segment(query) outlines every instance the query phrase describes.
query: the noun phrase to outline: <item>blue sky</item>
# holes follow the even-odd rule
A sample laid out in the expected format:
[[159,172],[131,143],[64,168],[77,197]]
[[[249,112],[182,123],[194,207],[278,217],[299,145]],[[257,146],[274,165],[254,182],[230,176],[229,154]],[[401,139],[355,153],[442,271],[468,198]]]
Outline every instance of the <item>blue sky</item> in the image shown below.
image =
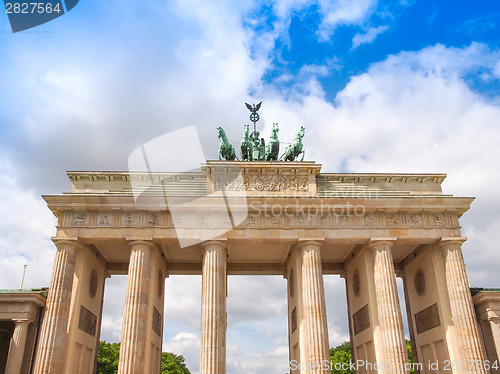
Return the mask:
[[[0,288],[18,288],[23,264],[28,263],[26,287],[48,286],[55,249],[49,238],[55,233],[55,221],[40,196],[70,190],[65,170],[126,170],[128,156],[137,146],[173,130],[196,124],[207,160],[217,158],[217,125],[224,127],[231,143],[238,144],[249,113],[243,103],[263,101],[259,129],[267,139],[273,122],[280,123],[280,140],[288,142],[301,124],[305,126],[306,159],[323,163],[323,172],[447,172],[444,191],[458,196],[476,196],[471,209],[462,218],[463,233],[470,238],[463,247],[472,286],[499,287],[500,279],[497,269],[500,259],[496,244],[500,224],[497,188],[500,183],[500,47],[500,4],[495,0],[464,1],[300,0],[239,1],[153,0],[147,2],[82,0],[73,10],[52,22],[12,35],[6,14],[0,15],[0,254]],[[278,277],[231,277],[229,287],[228,374],[243,372],[261,374],[286,370],[287,350],[285,281]],[[185,355],[193,374],[198,370],[200,303],[200,278],[178,276],[167,279],[164,348]],[[330,343],[333,347],[348,338],[343,280],[338,277],[325,276]],[[106,340],[119,341],[123,301],[125,276],[108,279],[102,335]],[[260,306],[247,302],[261,297]]]

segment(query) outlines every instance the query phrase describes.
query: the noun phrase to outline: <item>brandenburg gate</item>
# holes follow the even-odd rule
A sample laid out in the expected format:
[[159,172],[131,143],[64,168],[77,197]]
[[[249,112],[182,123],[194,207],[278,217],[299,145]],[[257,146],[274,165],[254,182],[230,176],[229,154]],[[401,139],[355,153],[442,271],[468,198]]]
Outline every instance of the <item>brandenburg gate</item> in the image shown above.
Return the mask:
[[[159,373],[164,315],[164,286],[166,276],[181,274],[202,274],[200,374],[223,374],[226,369],[226,298],[228,274],[281,275],[287,279],[289,359],[297,365],[290,372],[329,373],[320,363],[329,362],[329,351],[323,274],[337,274],[345,279],[353,361],[365,361],[368,366],[357,368],[358,373],[409,373],[396,276],[403,279],[408,320],[415,361],[424,364],[421,373],[490,373],[482,364],[487,359],[473,304],[461,247],[466,238],[462,237],[459,220],[474,199],[444,194],[441,189],[445,174],[375,174],[321,173],[321,165],[313,162],[255,161],[207,161],[198,172],[174,173],[92,172],[67,172],[74,189],[62,195],[43,196],[48,206],[58,219],[57,232],[53,239],[57,249],[44,319],[38,343],[34,372],[56,374],[93,373],[99,339],[105,279],[116,274],[128,274],[118,373]],[[465,372],[445,365],[447,361],[475,362]],[[428,367],[430,363],[441,365],[437,371]]]

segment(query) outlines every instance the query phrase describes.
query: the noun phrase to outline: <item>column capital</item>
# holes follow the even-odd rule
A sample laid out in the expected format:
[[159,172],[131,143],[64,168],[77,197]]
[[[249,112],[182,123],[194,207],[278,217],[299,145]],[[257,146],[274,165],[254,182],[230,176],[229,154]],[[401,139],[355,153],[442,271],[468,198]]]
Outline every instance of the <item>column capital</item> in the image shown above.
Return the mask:
[[325,238],[319,237],[306,237],[302,238],[299,238],[297,244],[297,248],[301,248],[307,245],[314,245],[320,247],[322,246],[325,240]]
[[441,237],[438,242],[438,246],[441,248],[452,245],[460,246],[468,239],[465,237]]
[[153,241],[153,237],[146,237],[138,236],[135,236],[131,237],[127,237],[125,238],[127,242],[128,242],[131,244],[137,242],[142,242],[146,244],[154,244]]
[[496,322],[496,323],[500,322],[500,314],[498,311],[490,309],[488,309],[487,312],[487,320]]
[[57,247],[64,245],[69,245],[73,246],[77,248],[82,248],[85,246],[80,242],[78,237],[70,237],[66,238],[52,237],[51,239],[56,246]]
[[29,324],[34,322],[34,318],[33,320],[22,318],[24,319],[12,319],[12,320],[16,325],[19,324]]
[[156,244],[153,240],[153,238],[141,237],[130,237],[126,239],[129,245],[132,249],[136,246],[146,246],[152,248],[157,248]]
[[393,237],[373,237],[371,238],[370,238],[367,244],[366,244],[368,248],[375,249],[382,246],[388,246],[391,248],[393,245],[397,240],[397,238]]
[[219,239],[213,239],[202,242],[201,244],[204,249],[209,246],[215,245],[220,246],[224,248],[227,248],[227,238],[221,238]]

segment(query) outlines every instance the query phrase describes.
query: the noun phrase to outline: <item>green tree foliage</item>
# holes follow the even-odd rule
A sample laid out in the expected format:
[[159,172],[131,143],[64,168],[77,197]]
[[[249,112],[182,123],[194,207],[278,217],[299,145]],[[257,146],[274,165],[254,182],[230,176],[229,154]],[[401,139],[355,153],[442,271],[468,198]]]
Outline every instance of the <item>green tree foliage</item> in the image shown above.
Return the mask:
[[406,347],[409,360],[409,362],[411,366],[410,372],[411,374],[415,374],[415,370],[413,369],[413,365],[414,361],[413,360],[413,356],[411,343],[408,339],[406,342]]
[[[97,369],[97,374],[116,374],[118,369],[118,363],[120,343],[108,343],[102,340],[99,344],[98,360]],[[190,372],[186,366],[184,357],[181,355],[177,355],[170,353],[163,352],[161,358],[161,369],[160,374],[190,374]]]
[[[332,374],[352,374],[352,370],[350,370],[351,355],[351,351],[350,342],[345,342],[335,348],[330,349],[330,359],[332,363]],[[343,366],[346,370],[342,369],[342,364],[347,364]]]
[[118,367],[118,359],[119,355],[120,343],[108,343],[104,341],[100,341],[99,344],[98,358],[97,369],[97,374],[113,374],[117,373]]
[[190,372],[186,366],[184,357],[181,355],[176,355],[172,353],[162,352],[161,369],[161,374],[190,374]]
[[[346,370],[341,369],[342,364],[346,363],[348,364],[352,361],[351,353],[351,349],[350,342],[345,342],[335,348],[330,348],[330,359],[332,363],[332,374],[350,374],[354,373],[350,369]],[[413,369],[413,356],[412,349],[410,341],[406,340],[406,347],[409,360],[412,368],[410,371],[411,374],[415,374],[415,371]],[[335,368],[335,364],[339,364],[337,366],[340,370]],[[344,367],[348,367],[350,365],[344,365]]]

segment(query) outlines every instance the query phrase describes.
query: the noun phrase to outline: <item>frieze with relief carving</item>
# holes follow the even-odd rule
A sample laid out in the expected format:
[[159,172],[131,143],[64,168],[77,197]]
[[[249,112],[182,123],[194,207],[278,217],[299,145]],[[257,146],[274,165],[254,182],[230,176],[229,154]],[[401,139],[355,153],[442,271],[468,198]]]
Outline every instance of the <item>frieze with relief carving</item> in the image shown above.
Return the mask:
[[87,224],[87,214],[83,212],[75,214],[74,218],[73,225],[80,226]]
[[[346,214],[322,207],[302,210],[294,204],[280,208],[282,215],[279,208],[273,207],[275,213],[265,210],[263,205],[258,212],[250,212],[247,218],[236,229],[254,228],[258,229],[277,228],[288,229],[309,227],[318,229],[327,228],[364,228],[368,229],[405,228],[417,229],[424,228],[459,229],[458,217],[448,214],[420,213],[392,213],[366,212],[362,215]],[[177,213],[172,217],[169,211],[159,212],[145,212],[141,213],[130,211],[112,213],[105,211],[101,212],[82,212],[65,214],[61,227],[87,228],[97,227],[95,228],[160,227],[166,228],[181,227],[196,227],[217,226],[226,227],[231,224],[230,220],[219,217],[220,212],[213,211],[201,212],[197,211]]]
[[111,221],[110,217],[106,214],[102,215],[101,214],[98,218],[98,225],[101,226],[109,226],[111,225]]
[[214,181],[214,190],[217,191],[300,191],[304,192],[309,190],[308,180],[308,176],[274,175],[243,175],[237,178],[233,178],[230,176],[225,175],[223,176],[215,176]]

